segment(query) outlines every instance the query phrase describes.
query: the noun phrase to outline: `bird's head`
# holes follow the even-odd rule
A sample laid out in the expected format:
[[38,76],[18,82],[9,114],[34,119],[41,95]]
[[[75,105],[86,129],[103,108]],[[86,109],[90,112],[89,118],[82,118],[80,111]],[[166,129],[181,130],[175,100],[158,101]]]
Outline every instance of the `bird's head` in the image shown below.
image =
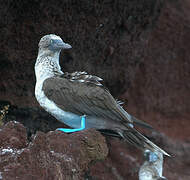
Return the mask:
[[154,162],[158,160],[159,158],[158,154],[159,155],[157,152],[153,152],[147,149],[144,151],[144,157],[146,161],[150,162]]
[[46,35],[42,37],[39,43],[39,49],[52,51],[54,52],[61,51],[61,49],[68,49],[72,48],[72,46],[64,42],[63,41],[59,36],[52,34],[48,34],[50,35]]

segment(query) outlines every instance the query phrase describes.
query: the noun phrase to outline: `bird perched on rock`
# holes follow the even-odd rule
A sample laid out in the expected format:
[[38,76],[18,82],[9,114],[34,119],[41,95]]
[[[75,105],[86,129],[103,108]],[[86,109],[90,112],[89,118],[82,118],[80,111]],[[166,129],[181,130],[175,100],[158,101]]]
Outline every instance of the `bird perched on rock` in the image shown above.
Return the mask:
[[110,93],[101,83],[102,79],[96,76],[87,74],[86,72],[80,72],[66,73],[62,72],[59,63],[59,56],[62,49],[70,49],[71,45],[64,43],[62,39],[58,36],[53,34],[43,36],[39,43],[39,47],[38,56],[35,65],[36,84],[35,89],[35,95],[37,100],[42,107],[59,121],[75,129],[66,129],[60,128],[59,130],[66,132],[73,132],[83,130],[81,129],[94,128],[100,130],[108,129],[116,133],[124,139],[142,150],[148,149],[152,151],[156,150],[161,152],[165,155],[169,155],[167,153],[145,137],[134,128],[134,124],[150,127],[149,125],[144,122],[137,119],[126,112],[121,106],[119,101],[115,100]]
[[149,150],[145,150],[144,152],[144,156],[145,160],[143,164],[140,168],[139,173],[139,180],[167,180],[163,175],[162,177],[163,167],[163,155],[162,153],[157,151],[153,152],[152,152]]

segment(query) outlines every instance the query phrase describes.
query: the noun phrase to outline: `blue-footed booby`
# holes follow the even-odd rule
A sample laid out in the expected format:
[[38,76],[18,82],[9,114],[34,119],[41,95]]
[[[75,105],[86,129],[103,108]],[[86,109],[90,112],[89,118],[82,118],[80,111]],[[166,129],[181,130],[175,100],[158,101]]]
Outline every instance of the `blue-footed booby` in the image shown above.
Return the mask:
[[101,83],[102,79],[96,76],[87,74],[86,72],[76,72],[70,73],[66,72],[62,72],[59,62],[59,56],[62,49],[70,49],[71,45],[64,43],[62,39],[58,36],[53,34],[43,36],[39,43],[39,49],[37,59],[35,65],[36,84],[35,89],[35,96],[37,100],[42,107],[59,121],[75,129],[71,130],[67,129],[58,129],[67,132],[75,132],[83,129],[94,128],[98,130],[110,130],[118,134],[122,138],[144,151],[146,149],[153,151],[158,151],[167,156],[169,154],[149,140],[134,128],[134,124],[150,127],[147,123],[139,120],[127,113],[122,107],[119,101],[115,100],[108,90]]
[[157,151],[153,152],[152,152],[149,150],[145,150],[144,153],[144,160],[145,160],[143,164],[140,168],[139,173],[139,180],[167,180],[163,175],[162,177],[163,169],[163,155],[162,153]]

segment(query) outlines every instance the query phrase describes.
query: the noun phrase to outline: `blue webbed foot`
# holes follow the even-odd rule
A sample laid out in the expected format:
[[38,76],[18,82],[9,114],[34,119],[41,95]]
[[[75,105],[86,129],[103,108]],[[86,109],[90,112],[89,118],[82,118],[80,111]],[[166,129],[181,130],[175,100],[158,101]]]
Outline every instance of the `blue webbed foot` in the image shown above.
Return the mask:
[[83,115],[81,118],[81,127],[80,128],[72,129],[63,128],[59,128],[56,130],[62,131],[66,133],[70,133],[80,131],[85,129],[85,125],[86,115]]

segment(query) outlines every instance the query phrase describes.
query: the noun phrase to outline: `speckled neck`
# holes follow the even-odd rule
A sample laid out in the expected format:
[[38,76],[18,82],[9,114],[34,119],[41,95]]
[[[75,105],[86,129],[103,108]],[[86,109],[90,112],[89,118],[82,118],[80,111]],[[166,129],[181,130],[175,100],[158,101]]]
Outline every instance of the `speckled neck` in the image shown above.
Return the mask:
[[54,52],[48,50],[44,51],[45,50],[41,51],[39,50],[38,56],[35,65],[35,73],[37,82],[42,81],[43,81],[47,78],[55,76],[57,74],[63,74],[63,73],[59,64],[59,59],[60,51]]

